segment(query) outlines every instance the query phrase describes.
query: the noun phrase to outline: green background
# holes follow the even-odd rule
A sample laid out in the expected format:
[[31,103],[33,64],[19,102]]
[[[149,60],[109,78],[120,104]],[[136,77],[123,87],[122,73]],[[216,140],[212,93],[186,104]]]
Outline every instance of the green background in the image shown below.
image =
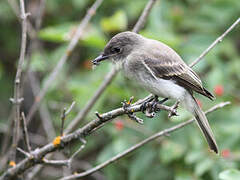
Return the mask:
[[[210,152],[206,143],[196,125],[192,124],[173,133],[169,136],[150,143],[102,170],[101,174],[107,179],[121,180],[126,179],[132,180],[151,179],[168,179],[181,180],[194,179],[199,180],[218,179],[229,180],[240,179],[240,150],[240,57],[240,26],[238,25],[232,32],[193,68],[200,76],[205,87],[216,95],[217,99],[213,102],[201,96],[196,95],[205,110],[222,101],[231,101],[231,105],[212,113],[208,117],[220,149],[220,155],[216,155]],[[132,29],[147,1],[143,0],[134,1],[124,0],[105,0],[98,10],[87,27],[77,47],[50,88],[44,100],[49,110],[55,129],[59,135],[61,123],[60,115],[63,108],[71,105],[72,101],[76,101],[75,107],[66,120],[66,126],[85,105],[103,81],[105,76],[112,68],[111,64],[106,62],[92,71],[91,62],[102,50],[109,39],[118,32]],[[189,64],[194,60],[240,16],[240,0],[188,0],[174,1],[162,0],[156,2],[150,14],[144,29],[140,31],[140,34],[166,43],[179,53],[184,60]],[[46,8],[43,15],[43,23],[38,33],[37,48],[30,49],[30,41],[28,41],[27,52],[27,57],[30,61],[30,67],[40,81],[41,86],[64,53],[69,42],[86,11],[94,1],[90,0],[51,0],[46,2]],[[79,163],[87,163],[93,166],[105,161],[154,133],[177,124],[192,117],[181,107],[178,111],[180,116],[168,119],[167,112],[162,111],[153,119],[146,118],[141,112],[137,115],[145,120],[144,125],[140,125],[132,121],[126,116],[119,117],[87,138],[87,143],[85,148],[77,157],[75,161]],[[2,136],[10,115],[12,106],[8,99],[13,96],[13,85],[20,49],[21,27],[7,1],[0,1],[0,131],[0,142],[3,146]],[[148,93],[133,82],[126,79],[120,72],[115,79],[103,94],[87,117],[81,124],[83,125],[95,118],[95,111],[103,113],[121,106],[121,101],[133,96],[137,99],[145,97]],[[43,137],[43,141],[32,143],[33,148],[48,143],[37,112],[33,121],[29,126],[29,132]],[[28,80],[24,83],[24,103],[22,108],[26,113],[34,100]],[[61,169],[52,167],[50,169],[46,168],[36,178],[54,179],[63,175]],[[37,1],[26,1],[26,10],[32,14],[29,18],[34,26],[39,6]],[[64,152],[67,157],[79,147],[80,143],[76,143],[66,148]],[[81,172],[81,168],[76,165],[74,170]],[[95,179],[89,176],[83,179]],[[170,100],[167,105],[174,104]],[[218,91],[219,86],[223,93]],[[22,142],[20,146],[25,147]]]

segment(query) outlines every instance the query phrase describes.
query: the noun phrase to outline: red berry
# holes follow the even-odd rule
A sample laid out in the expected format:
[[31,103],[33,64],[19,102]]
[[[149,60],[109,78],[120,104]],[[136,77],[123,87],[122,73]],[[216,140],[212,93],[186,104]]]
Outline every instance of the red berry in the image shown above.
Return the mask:
[[114,120],[114,125],[117,130],[120,131],[124,128],[124,125],[122,121],[120,120],[116,120],[115,122]]
[[198,99],[196,99],[197,102],[200,107],[202,108],[202,102]]
[[230,150],[229,149],[226,149],[222,150],[221,154],[223,158],[229,158],[230,156]]
[[214,88],[214,93],[218,96],[222,96],[224,92],[224,89],[222,85],[216,85]]

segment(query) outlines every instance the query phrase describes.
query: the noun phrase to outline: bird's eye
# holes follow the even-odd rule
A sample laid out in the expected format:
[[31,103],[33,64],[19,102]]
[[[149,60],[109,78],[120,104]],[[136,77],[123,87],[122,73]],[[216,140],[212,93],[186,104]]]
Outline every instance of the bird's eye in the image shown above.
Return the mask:
[[122,50],[118,47],[114,47],[110,50],[114,53],[118,53]]

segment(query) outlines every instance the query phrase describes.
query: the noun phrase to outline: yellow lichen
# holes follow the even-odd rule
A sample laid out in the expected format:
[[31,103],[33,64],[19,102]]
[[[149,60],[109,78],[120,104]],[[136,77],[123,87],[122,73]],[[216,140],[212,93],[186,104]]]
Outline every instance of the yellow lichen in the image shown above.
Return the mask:
[[56,148],[59,144],[60,146],[61,140],[61,136],[57,136],[53,141],[53,144]]
[[14,161],[10,161],[9,164],[9,166],[13,166],[12,167],[16,166],[16,163]]

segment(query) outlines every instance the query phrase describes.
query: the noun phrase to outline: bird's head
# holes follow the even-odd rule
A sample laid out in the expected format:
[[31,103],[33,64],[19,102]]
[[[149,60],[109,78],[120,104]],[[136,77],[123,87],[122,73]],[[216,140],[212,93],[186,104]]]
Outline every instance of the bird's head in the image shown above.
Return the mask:
[[100,62],[108,59],[112,61],[112,62],[116,64],[121,63],[126,60],[126,57],[132,52],[134,48],[139,45],[140,41],[142,40],[142,36],[139,35],[133,32],[126,31],[128,32],[123,32],[116,35],[108,42],[103,51],[99,56],[92,61],[93,64],[95,65],[99,65]]

